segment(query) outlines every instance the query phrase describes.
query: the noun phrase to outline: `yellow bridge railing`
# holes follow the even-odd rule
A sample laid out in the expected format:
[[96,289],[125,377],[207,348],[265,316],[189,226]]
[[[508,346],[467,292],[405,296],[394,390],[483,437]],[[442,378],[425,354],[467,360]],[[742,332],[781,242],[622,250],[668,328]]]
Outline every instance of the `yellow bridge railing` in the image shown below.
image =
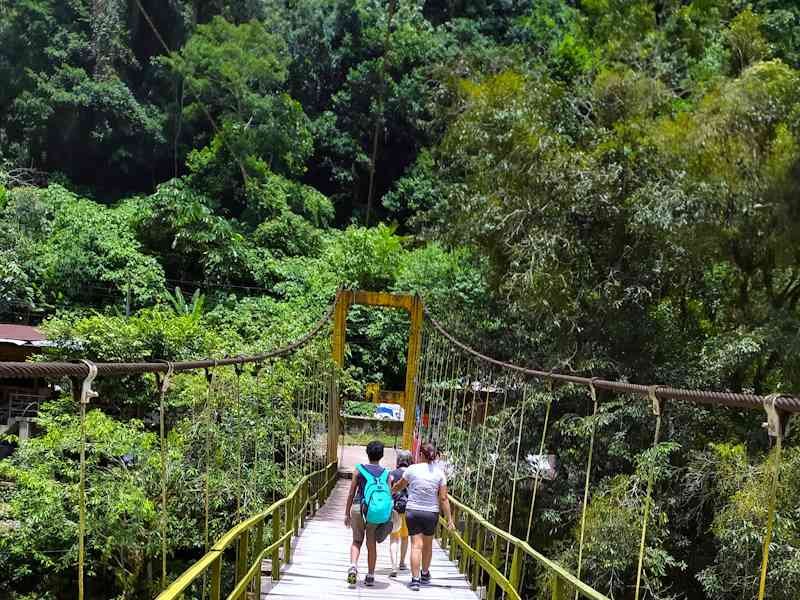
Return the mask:
[[[238,524],[223,535],[203,557],[184,572],[158,596],[156,600],[175,600],[183,598],[187,589],[198,583],[205,587],[206,576],[210,579],[209,594],[210,600],[222,600],[223,572],[226,550],[235,548],[233,590],[223,598],[227,600],[237,600],[244,597],[251,588],[260,598],[261,588],[261,564],[264,559],[271,557],[271,576],[274,582],[280,579],[281,564],[291,562],[291,540],[304,527],[306,517],[313,514],[327,499],[336,482],[337,474],[337,462],[332,462],[324,468],[304,476],[292,492],[263,511]],[[265,546],[265,532],[269,520],[271,528],[270,544]]]
[[[449,549],[449,559],[458,562],[459,570],[470,580],[472,589],[476,591],[484,582],[488,582],[486,600],[496,600],[498,587],[503,591],[507,600],[521,600],[521,589],[523,566],[526,555],[545,569],[549,576],[552,600],[567,600],[567,585],[583,597],[592,600],[610,600],[606,596],[584,583],[562,566],[533,549],[529,544],[494,525],[481,516],[478,512],[450,496],[454,520],[461,525],[452,531],[447,528],[445,520],[440,518],[437,534],[444,548]],[[511,557],[510,569],[507,563],[509,553]]]

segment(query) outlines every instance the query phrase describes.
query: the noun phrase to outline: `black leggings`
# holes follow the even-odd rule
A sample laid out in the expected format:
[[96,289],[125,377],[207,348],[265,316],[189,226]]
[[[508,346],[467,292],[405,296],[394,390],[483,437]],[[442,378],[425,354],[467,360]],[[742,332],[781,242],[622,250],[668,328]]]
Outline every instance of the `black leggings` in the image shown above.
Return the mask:
[[408,532],[410,536],[416,535],[421,533],[427,536],[433,536],[439,519],[439,513],[437,512],[414,510],[406,510],[406,519]]

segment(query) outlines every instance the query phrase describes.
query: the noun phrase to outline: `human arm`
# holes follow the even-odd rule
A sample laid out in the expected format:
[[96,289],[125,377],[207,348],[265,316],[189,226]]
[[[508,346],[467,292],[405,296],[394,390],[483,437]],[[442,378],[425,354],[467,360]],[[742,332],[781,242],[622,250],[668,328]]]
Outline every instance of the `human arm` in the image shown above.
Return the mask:
[[439,502],[443,513],[447,521],[447,527],[451,530],[455,529],[455,524],[452,515],[451,507],[449,501],[447,483],[442,483],[439,487]]
[[359,474],[356,468],[352,476],[351,485],[349,491],[348,496],[345,507],[345,517],[344,522],[345,526],[349,528],[351,525],[351,510],[356,491],[358,487],[358,480]]
[[391,488],[393,494],[397,493],[405,489],[408,485],[408,480],[404,477],[393,484]]

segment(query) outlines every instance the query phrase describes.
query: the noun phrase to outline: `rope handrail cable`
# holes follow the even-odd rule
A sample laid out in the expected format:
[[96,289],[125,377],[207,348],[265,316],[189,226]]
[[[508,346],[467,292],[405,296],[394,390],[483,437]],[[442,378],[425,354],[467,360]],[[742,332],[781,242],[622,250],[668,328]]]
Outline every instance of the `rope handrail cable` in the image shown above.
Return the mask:
[[[259,362],[293,353],[319,334],[333,316],[335,304],[332,304],[327,311],[308,332],[290,344],[267,352],[249,356],[240,356],[215,359],[203,359],[174,362],[172,364],[174,372],[190,371],[234,365],[240,365]],[[78,362],[0,362],[0,378],[21,378],[76,377],[85,378],[90,370],[86,364]],[[166,362],[143,362],[95,363],[98,376],[142,374],[147,373],[166,373],[169,367]]]
[[[540,379],[574,384],[588,387],[593,383],[596,388],[618,392],[635,394],[649,398],[650,385],[607,380],[528,368],[496,359],[478,352],[452,335],[434,318],[426,307],[423,312],[436,330],[453,344],[468,353],[490,364],[517,371],[526,375]],[[659,386],[657,394],[660,399],[680,400],[703,404],[721,405],[734,408],[763,409],[764,397],[754,394],[731,392],[720,392]],[[775,400],[775,407],[780,411],[788,413],[800,413],[800,397],[792,395],[782,395]]]

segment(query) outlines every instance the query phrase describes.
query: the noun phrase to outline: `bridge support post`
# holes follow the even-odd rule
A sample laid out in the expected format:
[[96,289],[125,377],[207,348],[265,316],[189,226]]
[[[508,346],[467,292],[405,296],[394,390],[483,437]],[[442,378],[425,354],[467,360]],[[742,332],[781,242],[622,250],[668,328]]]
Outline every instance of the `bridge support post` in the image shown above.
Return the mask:
[[[332,345],[332,355],[334,363],[341,368],[344,364],[347,314],[351,305],[378,306],[403,309],[409,313],[410,322],[404,396],[403,401],[404,415],[403,438],[403,448],[412,449],[416,417],[417,373],[421,349],[421,341],[423,318],[423,301],[418,295],[346,290],[338,290],[334,312],[334,325]],[[329,398],[329,413],[328,462],[335,462],[337,454],[337,443],[339,432],[339,414],[340,410],[338,394],[333,377]]]
[[410,327],[407,358],[405,389],[404,424],[403,429],[403,447],[408,450],[412,450],[413,440],[413,435],[415,427],[417,390],[418,379],[417,374],[421,350],[421,339],[423,316],[423,305],[420,296],[414,296],[409,307],[410,319]]

